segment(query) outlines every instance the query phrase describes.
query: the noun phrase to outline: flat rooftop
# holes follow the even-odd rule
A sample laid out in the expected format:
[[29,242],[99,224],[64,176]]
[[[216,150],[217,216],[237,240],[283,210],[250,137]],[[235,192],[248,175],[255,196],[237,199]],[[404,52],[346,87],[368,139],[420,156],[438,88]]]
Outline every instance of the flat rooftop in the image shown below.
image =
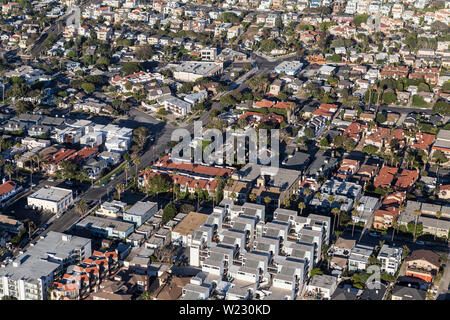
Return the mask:
[[208,215],[195,212],[190,212],[175,228],[173,231],[178,233],[181,235],[189,235],[193,233],[197,228],[205,222],[208,217]]
[[28,197],[42,200],[57,202],[69,195],[72,194],[72,190],[56,187],[43,187]]
[[191,73],[199,75],[203,75],[208,76],[212,72],[219,67],[222,67],[218,64],[214,62],[203,62],[191,61],[187,61],[182,63],[174,70],[177,72],[182,72]]
[[105,230],[109,228],[111,228],[115,230],[125,232],[131,228],[134,228],[134,224],[126,222],[111,219],[98,217],[94,216],[89,216],[78,223],[77,222],[77,227],[88,228],[92,228],[92,227]]
[[138,216],[143,216],[145,215],[156,206],[157,208],[158,204],[154,202],[145,202],[139,201],[126,211],[127,214]]

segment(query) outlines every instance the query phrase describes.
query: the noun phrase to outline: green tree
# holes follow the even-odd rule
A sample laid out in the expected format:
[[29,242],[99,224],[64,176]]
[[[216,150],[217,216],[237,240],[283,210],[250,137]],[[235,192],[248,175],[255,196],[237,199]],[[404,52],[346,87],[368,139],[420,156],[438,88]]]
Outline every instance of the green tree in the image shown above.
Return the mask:
[[156,175],[152,177],[147,181],[147,182],[149,190],[152,194],[157,194],[168,192],[170,189],[171,185],[169,181],[161,175]]
[[125,84],[125,88],[127,91],[131,91],[133,87],[132,83],[129,81],[128,80]]
[[397,100],[397,97],[395,93],[391,92],[386,92],[382,94],[382,98],[383,102],[389,105],[393,103]]
[[82,216],[87,213],[87,212],[89,208],[86,202],[82,199],[75,205],[75,209],[80,216]]
[[418,95],[414,95],[412,100],[412,104],[414,107],[423,108],[427,107],[428,105],[424,99],[424,98]]
[[180,212],[186,214],[190,214],[188,213],[193,212],[195,211],[195,207],[193,205],[189,204],[185,204],[187,203],[183,204],[180,208]]
[[143,45],[145,46],[141,46],[136,52],[136,57],[140,60],[149,60],[153,57],[154,53],[153,49],[151,45]]
[[177,212],[177,210],[174,204],[170,203],[168,204],[167,204],[163,210],[162,219],[163,222],[166,223],[171,220],[176,216]]
[[304,133],[307,138],[309,139],[313,139],[315,135],[314,132],[314,130],[312,128],[308,127],[304,129]]
[[81,84],[81,88],[88,94],[91,94],[95,89],[95,85],[91,83],[87,82]]
[[27,101],[20,100],[16,102],[16,112],[19,114],[29,113],[33,111],[34,108],[31,102]]
[[139,63],[131,62],[125,62],[121,68],[121,71],[122,75],[127,75],[135,73],[140,71],[141,69],[141,67]]
[[323,137],[320,142],[320,146],[327,147],[329,146],[329,142],[327,138],[328,137]]
[[433,107],[433,112],[436,113],[443,115],[450,115],[450,103],[446,101],[441,99],[442,100],[438,100]]
[[306,207],[306,206],[304,202],[300,202],[298,205],[298,209],[300,210],[300,214],[301,216],[303,211]]
[[359,27],[362,23],[366,23],[368,19],[368,15],[366,14],[362,14],[360,15],[356,15],[354,18],[353,22],[355,25]]
[[441,151],[439,150],[435,150],[437,151],[434,151],[432,159],[433,159],[433,161],[439,164],[445,163],[449,160],[448,159],[445,154]]
[[319,269],[321,268],[313,268],[310,273],[311,278],[315,276],[316,275],[321,275],[324,273]]
[[376,122],[380,124],[384,123],[385,121],[386,123],[387,118],[385,114],[381,113],[377,113],[376,118]]

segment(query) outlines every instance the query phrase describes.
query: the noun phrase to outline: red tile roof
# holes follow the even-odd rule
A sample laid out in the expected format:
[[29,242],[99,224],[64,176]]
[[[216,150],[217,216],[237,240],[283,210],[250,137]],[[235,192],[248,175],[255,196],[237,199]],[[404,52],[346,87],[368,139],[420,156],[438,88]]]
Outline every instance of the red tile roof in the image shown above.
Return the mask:
[[8,181],[0,185],[0,196],[2,196],[6,194],[15,189],[15,183],[11,181]]
[[292,105],[295,103],[289,102],[278,102],[272,107],[274,108],[283,109],[287,109]]
[[365,141],[367,142],[370,141],[380,143],[385,139],[387,138],[390,132],[390,128],[378,127],[374,130],[374,132],[368,136],[367,137]]
[[52,155],[50,155],[44,160],[52,164],[56,164],[63,160],[64,160],[74,153],[76,152],[76,150],[70,149],[60,148],[57,152]]
[[274,102],[266,99],[262,99],[261,101],[258,101],[253,104],[253,107],[258,108],[269,108],[273,106],[274,104]]
[[379,187],[386,188],[390,187],[393,180],[398,171],[398,168],[386,166],[385,166],[380,169],[378,176],[375,178],[374,183],[375,188]]
[[415,142],[411,145],[411,147],[421,149],[425,151],[429,151],[428,150],[433,143],[435,138],[435,135],[430,134],[426,133],[417,133],[415,138]]
[[362,133],[367,129],[367,125],[362,124],[358,122],[353,122],[345,129],[344,134],[350,137],[356,141],[358,141],[359,140]]
[[93,156],[98,152],[98,148],[89,147],[85,147],[80,150],[70,155],[67,159],[68,160],[78,164],[79,163],[84,160],[88,159]]
[[176,163],[169,159],[169,156],[166,156],[157,161],[154,166],[163,168],[174,171],[183,171],[194,176],[199,175],[206,175],[215,177],[216,176],[227,177],[231,176],[233,170],[226,168],[221,168],[208,166],[189,163],[184,163],[180,162]]
[[408,188],[412,186],[417,180],[419,176],[419,171],[417,170],[411,170],[403,169],[398,178],[396,183],[395,184],[396,187],[401,188]]

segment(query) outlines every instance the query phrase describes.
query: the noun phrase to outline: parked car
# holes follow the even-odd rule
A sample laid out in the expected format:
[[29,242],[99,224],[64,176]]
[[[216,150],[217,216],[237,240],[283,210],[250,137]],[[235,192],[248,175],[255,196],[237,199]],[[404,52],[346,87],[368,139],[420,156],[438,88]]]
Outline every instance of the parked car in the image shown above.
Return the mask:
[[422,241],[416,241],[415,243],[418,245],[424,245],[424,242]]
[[368,234],[371,236],[377,238],[381,237],[380,236],[379,234],[375,232],[372,232]]

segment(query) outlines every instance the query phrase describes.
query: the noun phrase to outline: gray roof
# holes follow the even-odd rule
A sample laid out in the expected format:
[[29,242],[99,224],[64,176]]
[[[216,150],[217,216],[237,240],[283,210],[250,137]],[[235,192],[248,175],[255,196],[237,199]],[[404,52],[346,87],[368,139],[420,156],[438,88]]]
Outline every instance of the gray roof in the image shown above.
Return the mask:
[[214,62],[207,62],[201,61],[203,62],[191,61],[186,61],[177,66],[175,70],[176,72],[180,72],[193,73],[198,75],[202,75],[209,76],[210,73],[220,65]]
[[77,223],[77,227],[86,228],[90,229],[91,228],[96,228],[105,230],[111,228],[115,230],[125,232],[133,228],[134,228],[134,224],[126,222],[111,219],[92,216],[88,216],[81,221]]
[[144,216],[156,206],[157,208],[158,204],[154,202],[145,202],[139,201],[132,206],[132,207],[127,210],[126,211],[127,214],[138,216]]
[[50,231],[33,246],[30,246],[24,253],[19,255],[14,258],[13,263],[8,264],[5,268],[0,268],[0,276],[7,276],[15,280],[23,279],[27,279],[32,282],[48,275],[54,272],[60,265],[55,259],[49,261],[53,257],[60,259],[67,259],[72,255],[74,250],[79,249],[87,245],[91,241],[90,239],[67,235],[58,232]]
[[309,167],[307,173],[307,175],[313,175],[317,174],[321,172],[326,172],[331,169],[335,167],[338,163],[338,159],[325,156],[321,155],[318,155]]
[[60,200],[72,193],[72,191],[73,190],[55,187],[46,188],[48,187],[43,187],[35,192],[28,197],[32,198],[55,202]]
[[336,285],[337,281],[337,278],[333,276],[325,275],[315,275],[311,280],[310,284],[309,285],[317,287],[329,289]]
[[292,186],[299,177],[300,176],[300,172],[293,170],[286,169],[259,165],[257,164],[249,163],[237,173],[239,180],[246,181],[253,181],[259,177],[263,175],[269,176],[271,178],[267,183],[268,186],[276,187],[280,188],[284,190]]
[[425,300],[426,296],[426,291],[424,290],[418,289],[413,287],[403,286],[396,285],[392,290],[392,295],[397,297],[401,297],[404,300]]

